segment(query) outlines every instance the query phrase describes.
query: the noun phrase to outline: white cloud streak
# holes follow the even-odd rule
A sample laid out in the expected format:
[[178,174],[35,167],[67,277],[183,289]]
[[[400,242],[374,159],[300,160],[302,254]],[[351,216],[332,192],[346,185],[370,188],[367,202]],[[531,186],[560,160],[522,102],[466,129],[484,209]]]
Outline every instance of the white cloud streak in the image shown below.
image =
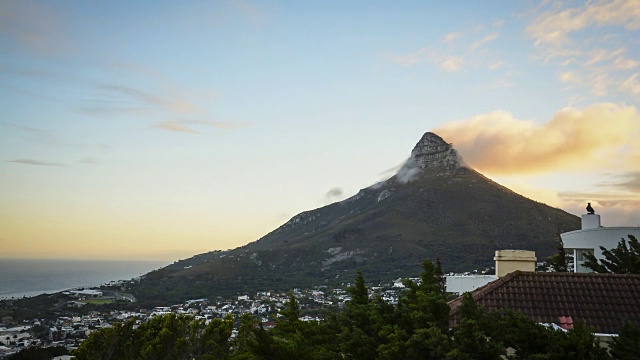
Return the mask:
[[[413,52],[402,55],[398,55],[391,57],[392,61],[402,66],[409,67],[421,64],[426,62],[436,65],[441,69],[448,72],[457,72],[468,66],[483,67],[494,70],[506,63],[499,59],[492,59],[481,53],[485,50],[488,44],[499,37],[499,33],[492,33],[481,37],[465,35],[460,32],[453,32],[445,35],[442,39],[443,46],[432,46],[419,49]],[[472,43],[463,44],[460,40],[464,38]]]
[[[633,71],[640,66],[640,60],[628,57],[628,49],[637,48],[640,35],[640,0],[599,0],[586,2],[576,7],[565,7],[563,3],[548,3],[539,11],[534,14],[526,32],[533,40],[538,54],[538,59],[546,63],[555,64],[561,68],[559,78],[561,82],[569,83],[588,89],[593,97],[605,97],[614,92],[621,92],[640,100],[640,94],[627,82]],[[598,38],[588,37],[594,30],[598,31]],[[571,79],[567,79],[567,74],[572,74]]]
[[44,166],[61,167],[65,167],[65,165],[61,163],[56,162],[52,162],[42,161],[30,159],[16,159],[14,160],[8,160],[7,162],[19,163],[22,164],[29,165]]

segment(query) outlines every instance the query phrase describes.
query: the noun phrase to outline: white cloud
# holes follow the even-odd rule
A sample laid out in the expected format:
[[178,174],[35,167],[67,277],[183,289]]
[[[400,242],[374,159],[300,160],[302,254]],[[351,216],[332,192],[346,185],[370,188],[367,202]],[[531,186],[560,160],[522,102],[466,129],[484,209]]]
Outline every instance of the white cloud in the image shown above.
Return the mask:
[[443,37],[443,42],[446,43],[450,43],[454,41],[463,37],[463,35],[459,32],[453,32],[445,35],[444,39]]
[[505,66],[507,64],[503,61],[497,61],[493,63],[489,66],[489,69],[493,70],[497,70]]
[[[472,35],[466,35],[461,32],[454,32],[446,34],[442,39],[442,46],[433,46],[421,48],[413,52],[402,55],[397,55],[392,57],[392,61],[403,66],[409,67],[425,63],[431,63],[448,72],[456,72],[469,67],[480,67],[495,70],[505,65],[504,61],[495,58],[485,52],[486,45],[500,37],[498,33],[482,34],[483,27],[472,32]],[[459,41],[463,39],[466,41]]]
[[[546,63],[550,63],[562,67],[560,81],[581,85],[596,98],[608,96],[615,92],[620,92],[637,97],[638,93],[634,92],[632,86],[620,86],[631,76],[629,72],[640,66],[640,60],[629,57],[628,50],[638,47],[637,39],[640,35],[640,0],[599,0],[584,3],[577,6],[567,6],[563,3],[546,3],[534,14],[526,32],[533,39],[538,53],[537,58]],[[597,30],[600,35],[591,38],[592,33]],[[572,74],[570,80],[566,74]]]
[[440,63],[441,68],[442,68],[447,71],[454,72],[460,70],[463,64],[463,59],[458,57],[453,57],[445,60]]
[[627,79],[621,84],[621,88],[622,90],[633,94],[637,96],[640,96],[640,81],[638,81],[639,73],[635,73]]
[[629,30],[634,30],[640,28],[640,2],[636,0],[621,0],[605,1],[587,1],[582,7],[563,9],[559,7],[557,3],[553,4],[551,9],[540,14],[535,18],[526,30],[535,40],[537,45],[561,45],[570,42],[569,35],[575,32],[594,26],[601,27],[608,25],[623,27]]
[[579,83],[581,82],[580,77],[577,72],[567,71],[569,72],[564,72],[559,75],[558,77],[561,82],[568,83]]
[[630,70],[635,68],[639,66],[640,65],[640,61],[637,61],[620,57],[614,60],[613,65],[617,70]]
[[494,40],[498,37],[498,33],[495,33],[488,35],[479,40],[475,41],[469,48],[468,53],[472,52],[478,49],[488,43]]

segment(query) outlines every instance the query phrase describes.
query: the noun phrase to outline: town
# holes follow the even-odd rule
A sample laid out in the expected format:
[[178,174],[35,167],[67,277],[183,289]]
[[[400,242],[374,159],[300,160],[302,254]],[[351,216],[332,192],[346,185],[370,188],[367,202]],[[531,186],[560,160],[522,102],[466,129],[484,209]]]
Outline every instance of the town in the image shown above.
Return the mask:
[[[133,296],[124,292],[129,284],[139,279],[113,282],[91,289],[80,288],[43,296],[54,297],[63,302],[64,309],[71,314],[48,319],[43,318],[25,319],[19,322],[10,317],[0,318],[0,360],[30,347],[63,347],[69,351],[74,350],[93,332],[113,325],[113,323],[135,319],[137,326],[156,316],[171,314],[192,316],[207,323],[216,318],[223,318],[231,313],[237,320],[245,313],[251,314],[260,321],[266,330],[275,326],[275,320],[288,301],[290,295],[286,292],[259,291],[252,295],[241,295],[231,298],[205,299],[191,299],[182,303],[150,308],[138,308],[134,310],[98,310],[82,311],[88,304],[122,304],[129,309],[136,300]],[[330,288],[326,286],[319,286],[313,289],[293,289],[292,291],[301,307],[302,321],[321,321],[325,309],[342,309],[351,298],[347,290],[351,283],[343,283],[340,287]],[[399,294],[405,287],[403,278],[369,287],[370,298],[378,296],[390,304],[397,304]],[[461,277],[472,279],[476,273],[490,273],[492,269],[476,270],[458,274],[449,273],[448,278]],[[0,300],[0,308],[10,308],[17,299]],[[410,278],[407,280],[419,283],[421,278]],[[539,267],[545,267],[546,263],[539,263]],[[233,332],[233,337],[237,332],[237,327]]]

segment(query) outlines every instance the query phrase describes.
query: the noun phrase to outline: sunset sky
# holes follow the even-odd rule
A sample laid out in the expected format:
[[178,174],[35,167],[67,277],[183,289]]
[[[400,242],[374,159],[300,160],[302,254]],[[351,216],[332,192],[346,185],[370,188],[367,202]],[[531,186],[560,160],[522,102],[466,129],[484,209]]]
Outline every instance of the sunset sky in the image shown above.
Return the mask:
[[425,131],[434,131],[456,147],[470,166],[520,194],[580,216],[589,200],[606,226],[640,226],[640,1],[335,1],[60,1],[0,0],[0,258],[51,258],[176,260],[212,250],[234,248],[260,238],[298,213],[350,197],[360,189],[393,175]]

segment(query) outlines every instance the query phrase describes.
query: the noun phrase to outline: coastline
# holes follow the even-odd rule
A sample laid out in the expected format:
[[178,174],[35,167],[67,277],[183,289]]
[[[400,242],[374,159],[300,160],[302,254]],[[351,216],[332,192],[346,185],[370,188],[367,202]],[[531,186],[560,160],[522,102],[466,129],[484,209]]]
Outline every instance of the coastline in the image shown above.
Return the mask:
[[130,280],[165,266],[171,262],[163,261],[92,260],[39,259],[0,259],[0,300],[7,300],[38,296],[42,294],[50,294],[81,287],[96,287],[113,281]]

